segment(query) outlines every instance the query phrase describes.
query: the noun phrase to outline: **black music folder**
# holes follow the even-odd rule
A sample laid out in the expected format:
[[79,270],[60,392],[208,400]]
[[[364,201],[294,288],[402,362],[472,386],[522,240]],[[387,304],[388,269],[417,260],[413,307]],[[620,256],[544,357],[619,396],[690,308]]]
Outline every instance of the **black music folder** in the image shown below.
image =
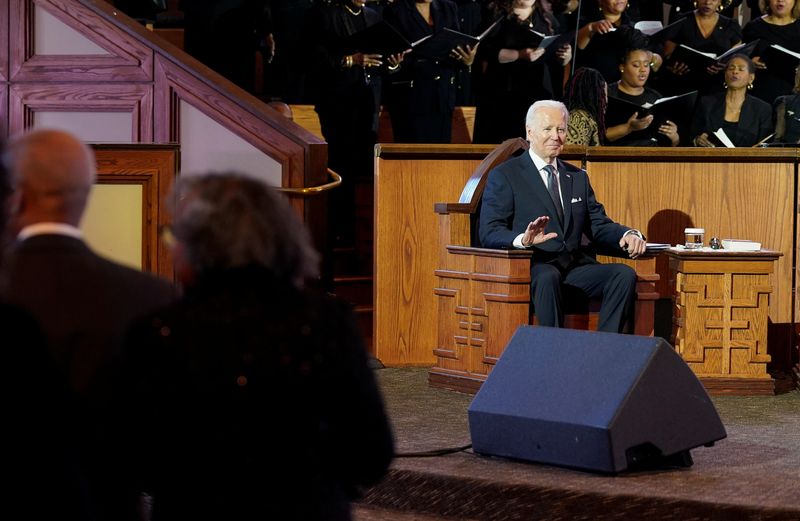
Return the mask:
[[445,59],[449,57],[451,51],[460,45],[463,49],[468,46],[473,47],[479,43],[483,38],[492,33],[500,21],[498,20],[488,27],[484,32],[477,36],[474,36],[454,30],[449,28],[445,28],[432,35],[427,36],[411,44],[413,52],[425,57],[432,59]]
[[634,27],[644,33],[648,38],[649,47],[653,48],[662,44],[667,41],[672,39],[682,23],[687,19],[687,17],[683,17],[672,23],[655,31],[648,30],[646,26],[639,26],[644,22],[638,22]]
[[630,134],[645,139],[658,140],[660,135],[657,129],[668,120],[677,125],[679,134],[683,137],[690,131],[691,120],[697,99],[698,91],[693,91],[682,95],[660,98],[652,103],[640,105],[609,95],[605,119],[606,127],[610,127],[625,123],[633,114],[638,112],[638,119],[653,114],[653,122],[645,129]]
[[710,66],[725,62],[729,58],[737,54],[742,54],[749,57],[752,53],[759,40],[755,40],[748,43],[735,46],[724,53],[719,55],[712,53],[705,53],[683,44],[678,45],[669,58],[668,63],[681,62],[688,66],[691,71],[695,73],[704,71]]
[[503,43],[503,48],[518,50],[529,48],[533,49],[538,48],[542,48],[550,50],[555,50],[562,46],[566,43],[570,43],[574,38],[574,30],[559,34],[551,35],[546,35],[530,28],[525,25],[516,25],[513,30],[509,32]]
[[384,21],[380,21],[348,37],[344,42],[345,52],[350,53],[360,52],[367,54],[379,54],[385,57],[404,52],[412,47],[410,43],[392,26],[388,23]]
[[770,74],[780,78],[793,85],[797,67],[800,66],[800,53],[792,51],[774,43],[766,49],[761,59],[765,63],[767,67],[766,71]]

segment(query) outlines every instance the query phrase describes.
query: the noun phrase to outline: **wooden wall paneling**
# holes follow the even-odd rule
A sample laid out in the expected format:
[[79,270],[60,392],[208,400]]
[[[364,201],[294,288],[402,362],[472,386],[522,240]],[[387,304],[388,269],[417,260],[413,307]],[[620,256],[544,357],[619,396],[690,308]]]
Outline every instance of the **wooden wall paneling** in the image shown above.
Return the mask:
[[8,137],[9,131],[9,111],[8,88],[6,84],[0,84],[0,140],[3,140]]
[[9,129],[11,133],[23,132],[33,125],[33,114],[37,111],[117,112],[132,113],[131,138],[133,142],[149,142],[153,140],[153,87],[148,84],[118,84],[102,83],[98,84],[74,83],[69,84],[49,83],[39,84],[13,83],[10,90],[9,111]]
[[[712,158],[705,151],[685,150],[682,156],[638,155],[634,153],[620,157],[604,151],[588,149],[587,169],[598,198],[605,206],[609,215],[617,221],[643,230],[651,242],[681,243],[684,237],[683,229],[689,226],[704,227],[707,242],[711,236],[759,240],[763,247],[782,252],[784,256],[776,264],[776,289],[771,314],[772,321],[789,322],[792,318],[792,277],[795,209],[794,196],[794,158],[785,154],[775,154],[771,151],[746,149],[728,153],[716,152]],[[659,262],[659,292],[664,298],[670,294],[667,262]]]
[[8,2],[0,2],[0,81],[4,82],[8,80],[9,75],[8,70],[9,62],[8,58],[9,52],[9,7]]
[[168,199],[178,176],[179,147],[175,145],[134,144],[129,145],[95,144],[94,148],[97,161],[99,184],[142,184],[143,199],[142,204],[142,263],[143,269],[157,274],[170,280],[175,280],[172,258],[169,249],[160,240],[158,231],[160,227],[171,223],[168,211]]
[[[153,73],[153,51],[134,37],[118,29],[88,8],[73,0],[10,0],[10,20],[19,20],[23,22],[10,24],[9,34],[10,78],[14,81],[57,81],[86,82],[109,81],[120,82],[151,81]],[[108,52],[109,56],[97,55],[37,55],[34,46],[34,6],[43,9]]]
[[375,262],[374,267],[374,342],[375,356],[387,365],[428,366],[435,362],[433,351],[436,344],[438,306],[433,290],[436,285],[435,269],[440,255],[438,248],[438,216],[432,211],[435,203],[457,201],[466,181],[481,161],[495,147],[482,145],[394,145],[380,144],[376,153],[374,223]]
[[8,77],[8,63],[9,45],[8,38],[9,16],[9,7],[7,2],[0,2],[0,140],[5,139],[8,135],[8,120],[9,116],[8,95],[8,87],[7,83]]

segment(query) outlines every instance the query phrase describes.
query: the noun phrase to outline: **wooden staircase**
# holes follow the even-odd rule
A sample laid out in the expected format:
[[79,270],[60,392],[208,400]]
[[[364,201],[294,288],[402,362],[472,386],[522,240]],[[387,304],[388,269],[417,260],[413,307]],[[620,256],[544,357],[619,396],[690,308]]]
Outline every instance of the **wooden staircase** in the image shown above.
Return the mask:
[[372,342],[373,334],[373,207],[373,183],[364,181],[357,183],[353,221],[355,229],[351,235],[353,238],[350,244],[333,244],[333,285],[332,292],[354,306],[356,315],[370,353],[374,353]]

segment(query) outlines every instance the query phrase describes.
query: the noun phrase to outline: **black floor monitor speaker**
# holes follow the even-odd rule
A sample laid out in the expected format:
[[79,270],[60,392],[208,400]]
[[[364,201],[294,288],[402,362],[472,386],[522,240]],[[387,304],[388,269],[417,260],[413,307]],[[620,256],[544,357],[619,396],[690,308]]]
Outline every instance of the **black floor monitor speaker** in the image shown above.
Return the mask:
[[473,400],[468,411],[473,450],[478,453],[610,473],[641,468],[692,465],[690,449],[726,438],[725,429],[705,389],[683,360],[665,340],[658,338],[529,326],[522,326],[516,331],[496,365]]

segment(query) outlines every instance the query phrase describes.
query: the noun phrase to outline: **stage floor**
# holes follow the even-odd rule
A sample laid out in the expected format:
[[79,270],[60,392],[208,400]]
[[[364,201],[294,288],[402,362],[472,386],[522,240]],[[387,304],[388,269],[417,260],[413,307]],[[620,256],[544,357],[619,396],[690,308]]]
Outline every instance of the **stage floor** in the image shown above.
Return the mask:
[[[687,469],[630,473],[611,476],[475,455],[468,450],[438,457],[397,457],[387,478],[368,492],[356,508],[356,520],[395,519],[388,513],[397,511],[398,519],[444,519],[621,519],[800,520],[800,391],[765,397],[717,397],[713,399],[729,436],[712,447],[692,449],[694,465]],[[469,445],[470,441],[466,410],[473,396],[428,387],[426,369],[386,369],[376,371],[393,425],[398,453],[407,454]],[[377,513],[386,508],[385,518]]]

